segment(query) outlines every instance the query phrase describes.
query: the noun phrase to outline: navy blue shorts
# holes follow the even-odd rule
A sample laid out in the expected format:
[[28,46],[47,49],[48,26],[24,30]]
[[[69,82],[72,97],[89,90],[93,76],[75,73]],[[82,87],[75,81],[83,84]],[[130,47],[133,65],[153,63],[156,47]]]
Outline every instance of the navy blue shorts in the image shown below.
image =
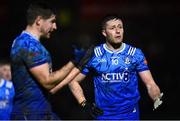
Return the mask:
[[134,109],[133,107],[131,111],[123,113],[115,112],[114,113],[110,115],[105,115],[99,116],[98,115],[97,120],[139,120],[139,108],[138,104],[136,105],[135,105]]

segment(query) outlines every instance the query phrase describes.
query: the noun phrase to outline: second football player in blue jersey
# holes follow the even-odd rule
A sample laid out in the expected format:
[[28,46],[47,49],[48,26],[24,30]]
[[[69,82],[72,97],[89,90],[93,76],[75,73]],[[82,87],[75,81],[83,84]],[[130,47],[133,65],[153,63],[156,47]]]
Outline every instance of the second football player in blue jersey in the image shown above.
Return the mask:
[[[95,47],[94,52],[91,58],[86,66],[82,71],[69,85],[70,88],[73,94],[78,101],[81,106],[86,110],[91,110],[91,113],[97,116],[96,119],[103,120],[121,119],[124,120],[139,120],[139,113],[138,102],[140,98],[138,87],[138,74],[144,83],[147,89],[149,95],[152,100],[155,101],[162,95],[159,88],[155,82],[148,67],[146,59],[141,49],[132,46],[123,42],[123,36],[124,32],[123,23],[121,19],[116,16],[108,16],[103,20],[102,25],[102,33],[105,38],[105,43]],[[93,76],[94,82],[95,96],[95,100],[96,106],[88,104],[84,95],[81,87],[79,83],[81,80],[85,79],[86,76],[91,70],[95,76]]]

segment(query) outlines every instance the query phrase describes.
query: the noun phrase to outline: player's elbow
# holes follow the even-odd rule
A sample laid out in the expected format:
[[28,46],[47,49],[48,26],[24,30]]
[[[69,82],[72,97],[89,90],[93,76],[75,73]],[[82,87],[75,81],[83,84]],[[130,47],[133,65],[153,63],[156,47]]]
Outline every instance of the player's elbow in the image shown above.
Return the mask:
[[40,82],[42,82],[41,85],[47,90],[51,90],[55,85],[52,80],[51,82],[49,78],[47,78],[42,81]]
[[51,90],[54,86],[50,84],[43,84],[42,86],[47,90],[49,90],[47,91]]

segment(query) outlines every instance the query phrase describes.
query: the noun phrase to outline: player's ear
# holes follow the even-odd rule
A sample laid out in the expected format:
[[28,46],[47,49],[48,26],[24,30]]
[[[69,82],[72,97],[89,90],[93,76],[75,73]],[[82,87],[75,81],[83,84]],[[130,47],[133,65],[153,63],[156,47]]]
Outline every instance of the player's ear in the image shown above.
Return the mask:
[[106,33],[104,29],[102,31],[103,36],[107,37],[106,36]]
[[41,16],[37,16],[36,21],[35,19],[35,24],[37,25],[41,25],[40,24],[42,20],[42,17]]

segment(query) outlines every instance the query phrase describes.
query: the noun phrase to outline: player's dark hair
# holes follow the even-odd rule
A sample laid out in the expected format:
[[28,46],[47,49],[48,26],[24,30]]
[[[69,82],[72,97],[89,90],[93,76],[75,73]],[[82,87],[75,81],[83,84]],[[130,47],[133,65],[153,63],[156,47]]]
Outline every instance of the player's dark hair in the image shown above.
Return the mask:
[[10,61],[7,59],[0,59],[0,66],[6,65],[10,65]]
[[27,17],[27,23],[28,25],[32,25],[37,17],[40,16],[44,19],[48,19],[49,18],[53,15],[55,15],[55,9],[53,9],[53,8],[50,3],[49,3],[46,1],[42,1],[34,0],[36,1],[32,1],[29,6],[27,12],[26,19]]
[[106,25],[107,22],[114,19],[119,20],[117,19],[122,20],[118,15],[112,14],[108,14],[110,15],[106,15],[105,18],[104,16],[101,22],[101,29],[105,29]]

